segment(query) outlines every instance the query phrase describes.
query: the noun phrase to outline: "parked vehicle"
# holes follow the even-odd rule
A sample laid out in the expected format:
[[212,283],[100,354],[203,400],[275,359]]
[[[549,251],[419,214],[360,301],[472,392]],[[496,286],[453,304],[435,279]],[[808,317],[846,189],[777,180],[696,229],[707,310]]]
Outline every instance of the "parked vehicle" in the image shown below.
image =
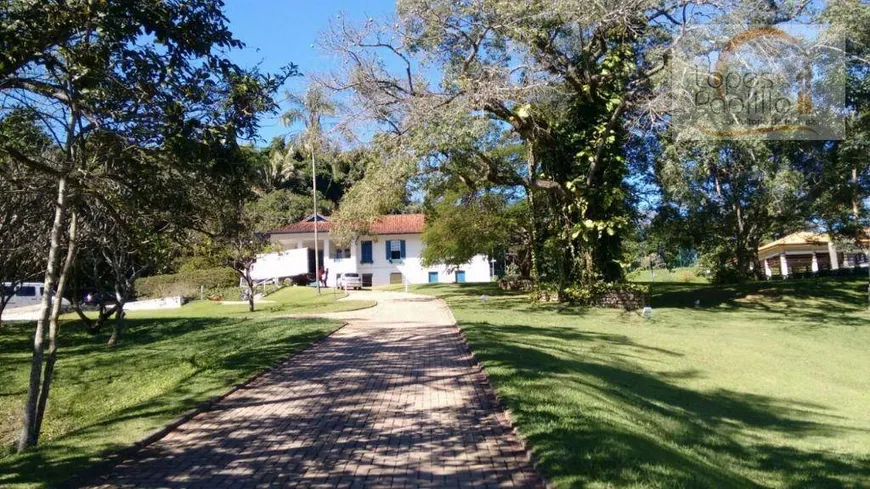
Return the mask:
[[337,279],[337,286],[340,288],[351,289],[355,289],[360,290],[362,287],[362,277],[360,273],[352,272],[341,274],[341,276]]
[[[14,295],[10,298],[5,309],[10,309],[36,306],[41,303],[44,292],[44,284],[40,282],[23,282],[17,288]],[[2,285],[4,293],[14,285],[5,281]],[[63,298],[63,305],[69,305],[68,301]]]
[[111,294],[95,289],[85,289],[79,291],[79,297],[81,297],[79,304],[82,306],[86,306],[95,307],[115,301],[115,299]]

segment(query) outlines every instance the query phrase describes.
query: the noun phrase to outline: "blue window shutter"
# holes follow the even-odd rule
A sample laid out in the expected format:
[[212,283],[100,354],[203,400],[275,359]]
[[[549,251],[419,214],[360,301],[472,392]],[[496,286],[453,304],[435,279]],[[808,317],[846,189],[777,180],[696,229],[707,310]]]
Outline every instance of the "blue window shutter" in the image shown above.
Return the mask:
[[386,242],[385,240],[385,249],[386,251],[385,256],[388,261],[391,259],[391,241],[387,240]]
[[362,241],[362,258],[361,263],[373,263],[373,256],[372,241]]
[[404,259],[405,259],[406,255],[406,244],[405,240],[401,240],[401,258]]

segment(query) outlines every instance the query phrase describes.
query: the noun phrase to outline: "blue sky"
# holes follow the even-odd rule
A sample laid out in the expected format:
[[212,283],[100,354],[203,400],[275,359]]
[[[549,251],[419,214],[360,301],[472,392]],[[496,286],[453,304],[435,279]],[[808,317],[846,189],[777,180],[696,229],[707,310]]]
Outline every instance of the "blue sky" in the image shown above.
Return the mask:
[[[368,17],[380,17],[395,13],[395,0],[227,0],[225,11],[230,22],[230,27],[235,36],[247,44],[246,49],[232,53],[233,60],[242,67],[250,67],[260,63],[264,71],[275,71],[280,67],[291,62],[297,64],[302,73],[327,70],[331,67],[331,57],[312,46],[318,35],[339,12],[344,12],[349,20],[360,21]],[[294,130],[281,125],[276,116],[263,121],[260,133],[261,138],[268,142],[275,136],[286,134]],[[303,76],[289,81],[286,89],[299,92],[304,89],[306,80]]]

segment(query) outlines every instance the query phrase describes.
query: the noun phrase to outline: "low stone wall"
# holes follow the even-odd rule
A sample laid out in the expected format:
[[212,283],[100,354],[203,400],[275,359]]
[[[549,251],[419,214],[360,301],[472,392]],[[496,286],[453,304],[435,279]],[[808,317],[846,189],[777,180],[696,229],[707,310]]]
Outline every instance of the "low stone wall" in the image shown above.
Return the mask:
[[619,291],[611,291],[603,293],[594,299],[593,304],[596,307],[613,308],[621,308],[627,310],[636,310],[641,309],[649,304],[649,297],[648,293],[630,290],[621,290]]
[[531,279],[498,279],[498,285],[500,289],[508,291],[515,291],[528,292],[532,290],[533,286]]
[[182,307],[185,302],[183,297],[179,296],[130,302],[125,304],[124,311],[149,310],[173,309]]

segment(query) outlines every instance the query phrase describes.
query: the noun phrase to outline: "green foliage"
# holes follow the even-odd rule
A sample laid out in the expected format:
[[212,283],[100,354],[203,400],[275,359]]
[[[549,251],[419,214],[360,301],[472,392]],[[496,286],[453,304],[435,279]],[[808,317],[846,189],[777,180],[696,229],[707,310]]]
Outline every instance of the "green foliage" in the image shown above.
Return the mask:
[[365,168],[364,177],[348,190],[332,219],[333,228],[331,232],[338,243],[349,243],[354,237],[368,233],[371,224],[378,216],[395,212],[401,209],[407,201],[409,177],[414,174],[415,162],[412,155],[402,148],[400,139],[389,135],[382,134],[375,136],[372,148],[363,155],[361,163]]
[[597,300],[603,295],[611,293],[620,293],[646,295],[649,293],[649,287],[645,285],[641,284],[626,282],[609,282],[602,281],[592,283],[576,285],[565,288],[563,292],[564,300],[582,305],[595,305]]
[[424,266],[443,264],[450,266],[458,266],[468,262],[476,255],[481,254],[492,256],[496,250],[502,250],[506,248],[512,229],[516,226],[509,219],[506,212],[508,204],[504,196],[491,193],[464,195],[449,193],[428,208],[426,224],[422,237],[425,247],[422,254],[422,262]]
[[807,178],[793,167],[802,153],[800,145],[761,141],[689,141],[669,143],[656,167],[656,175],[663,191],[663,204],[652,225],[652,233],[662,243],[665,250],[677,250],[682,247],[697,249],[705,268],[711,269],[715,281],[720,282],[749,280],[763,271],[757,264],[757,249],[767,238],[805,229],[810,215]]
[[[300,193],[287,189],[279,189],[261,196],[249,204],[249,211],[255,215],[256,222],[255,229],[259,232],[266,232],[278,229],[286,225],[298,222],[313,212],[312,193]],[[333,207],[333,203],[325,198],[324,193],[318,192],[318,212],[328,215]]]
[[135,293],[140,298],[155,298],[177,296],[182,296],[188,298],[200,298],[200,286],[204,287],[206,296],[213,295],[220,292],[224,289],[234,286],[238,287],[239,277],[235,271],[228,267],[221,267],[201,269],[188,267],[175,274],[158,275],[140,278],[135,281]]
[[182,260],[181,260],[176,273],[182,274],[195,272],[199,270],[213,268],[217,268],[223,266],[216,257],[205,255],[198,255],[196,256],[188,257]]

